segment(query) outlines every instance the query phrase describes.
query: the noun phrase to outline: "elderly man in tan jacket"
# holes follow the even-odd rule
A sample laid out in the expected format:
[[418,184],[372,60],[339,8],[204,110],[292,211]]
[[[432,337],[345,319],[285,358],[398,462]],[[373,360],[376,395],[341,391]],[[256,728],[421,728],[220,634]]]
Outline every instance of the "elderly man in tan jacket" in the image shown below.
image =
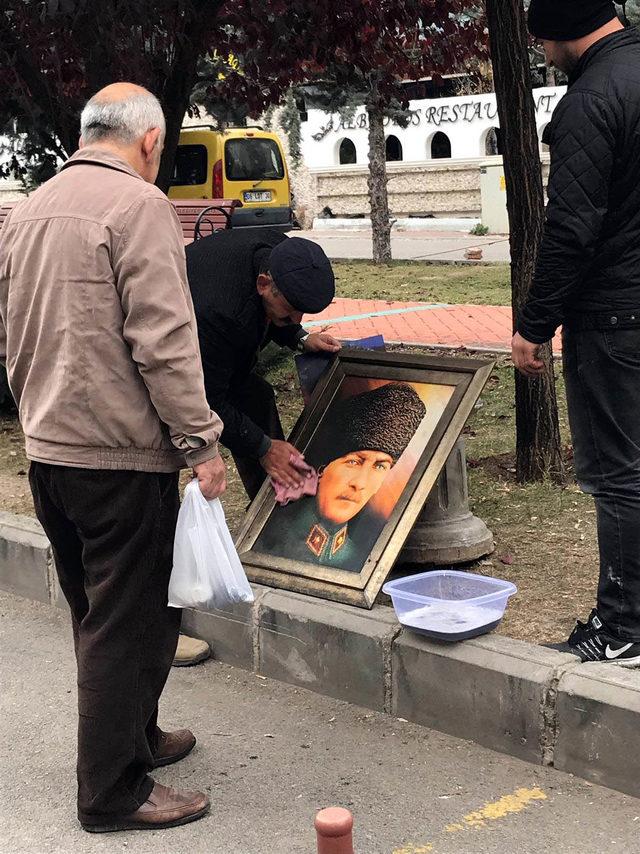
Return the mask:
[[188,729],[166,734],[157,728],[157,707],[177,645],[180,611],[166,607],[178,502],[178,470],[191,466],[207,499],[223,493],[226,473],[216,445],[223,425],[206,401],[193,309],[188,288],[181,226],[167,197],[155,187],[165,128],[161,105],[147,90],[122,82],[103,89],[88,102],[81,116],[81,147],[64,165],[59,174],[14,208],[0,235],[0,348],[25,435],[36,512],[52,543],[60,585],[71,609],[78,673],[78,813],[82,826],[90,832],[167,827],[197,819],[208,811],[209,801],[203,793],[177,791],[154,782],[147,772],[186,756],[196,741]]

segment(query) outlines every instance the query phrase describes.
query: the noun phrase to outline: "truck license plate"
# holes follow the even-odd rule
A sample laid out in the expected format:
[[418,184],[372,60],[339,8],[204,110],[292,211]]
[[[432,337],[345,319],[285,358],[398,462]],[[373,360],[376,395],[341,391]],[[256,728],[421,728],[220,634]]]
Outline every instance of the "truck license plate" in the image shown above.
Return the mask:
[[244,202],[270,202],[272,199],[272,195],[271,191],[245,191],[243,195],[244,195]]

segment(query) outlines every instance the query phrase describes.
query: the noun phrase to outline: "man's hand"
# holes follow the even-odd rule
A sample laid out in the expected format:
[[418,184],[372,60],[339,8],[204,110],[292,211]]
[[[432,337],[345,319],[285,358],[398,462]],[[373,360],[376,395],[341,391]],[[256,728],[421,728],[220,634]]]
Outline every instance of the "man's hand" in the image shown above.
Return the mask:
[[223,494],[226,489],[226,470],[224,462],[219,454],[212,459],[193,467],[193,472],[198,481],[203,496],[208,500],[212,500]]
[[539,352],[541,345],[530,342],[523,338],[517,331],[512,340],[512,360],[516,369],[524,375],[533,378],[543,374],[545,367],[544,363],[539,357]]
[[323,331],[318,333],[311,333],[304,342],[304,350],[307,352],[326,352],[333,353],[338,352],[341,348],[340,342],[332,336]]
[[292,454],[298,455],[299,451],[292,445],[286,441],[278,440],[272,440],[272,444],[267,454],[260,459],[261,464],[269,476],[278,482],[292,488],[301,487],[304,485],[304,479],[300,472],[291,464],[290,459]]

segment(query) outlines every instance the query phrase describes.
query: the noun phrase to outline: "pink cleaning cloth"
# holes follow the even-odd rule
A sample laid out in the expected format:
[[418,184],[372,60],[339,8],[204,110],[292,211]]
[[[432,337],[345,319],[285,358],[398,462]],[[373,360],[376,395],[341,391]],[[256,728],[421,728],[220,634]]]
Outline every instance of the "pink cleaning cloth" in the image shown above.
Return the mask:
[[299,487],[289,487],[271,478],[271,484],[275,492],[275,501],[282,506],[286,506],[289,502],[298,500],[304,496],[316,496],[318,485],[318,475],[315,469],[306,463],[300,454],[291,454],[290,459],[291,464],[303,475],[303,485]]

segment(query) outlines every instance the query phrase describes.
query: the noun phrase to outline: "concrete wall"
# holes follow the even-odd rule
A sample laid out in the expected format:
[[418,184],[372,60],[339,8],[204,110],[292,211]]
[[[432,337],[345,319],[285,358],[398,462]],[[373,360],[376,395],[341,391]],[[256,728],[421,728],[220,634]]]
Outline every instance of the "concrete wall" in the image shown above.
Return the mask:
[[[471,161],[425,162],[418,164],[388,163],[388,189],[390,209],[394,216],[407,216],[411,214],[472,216],[477,215],[480,209],[480,174],[478,160]],[[319,214],[325,207],[329,207],[332,213],[339,216],[351,216],[369,214],[369,207],[367,183],[368,168],[345,166],[324,171],[315,170],[311,173],[316,179],[316,209]]]
[[[388,186],[390,209],[393,216],[481,217],[480,164],[487,162],[487,158],[468,160],[426,161],[419,163],[388,163]],[[314,217],[320,216],[325,208],[329,208],[332,214],[339,217],[369,216],[369,204],[367,186],[368,171],[366,166],[341,166],[323,170],[310,170],[303,166],[292,174],[296,204],[302,207],[303,224],[310,226]],[[546,186],[549,169],[549,158],[545,153],[542,157],[543,178]],[[498,164],[502,158],[493,158]]]
[[22,186],[18,181],[6,179],[0,180],[0,205],[6,202],[20,200],[24,195],[24,191]]

